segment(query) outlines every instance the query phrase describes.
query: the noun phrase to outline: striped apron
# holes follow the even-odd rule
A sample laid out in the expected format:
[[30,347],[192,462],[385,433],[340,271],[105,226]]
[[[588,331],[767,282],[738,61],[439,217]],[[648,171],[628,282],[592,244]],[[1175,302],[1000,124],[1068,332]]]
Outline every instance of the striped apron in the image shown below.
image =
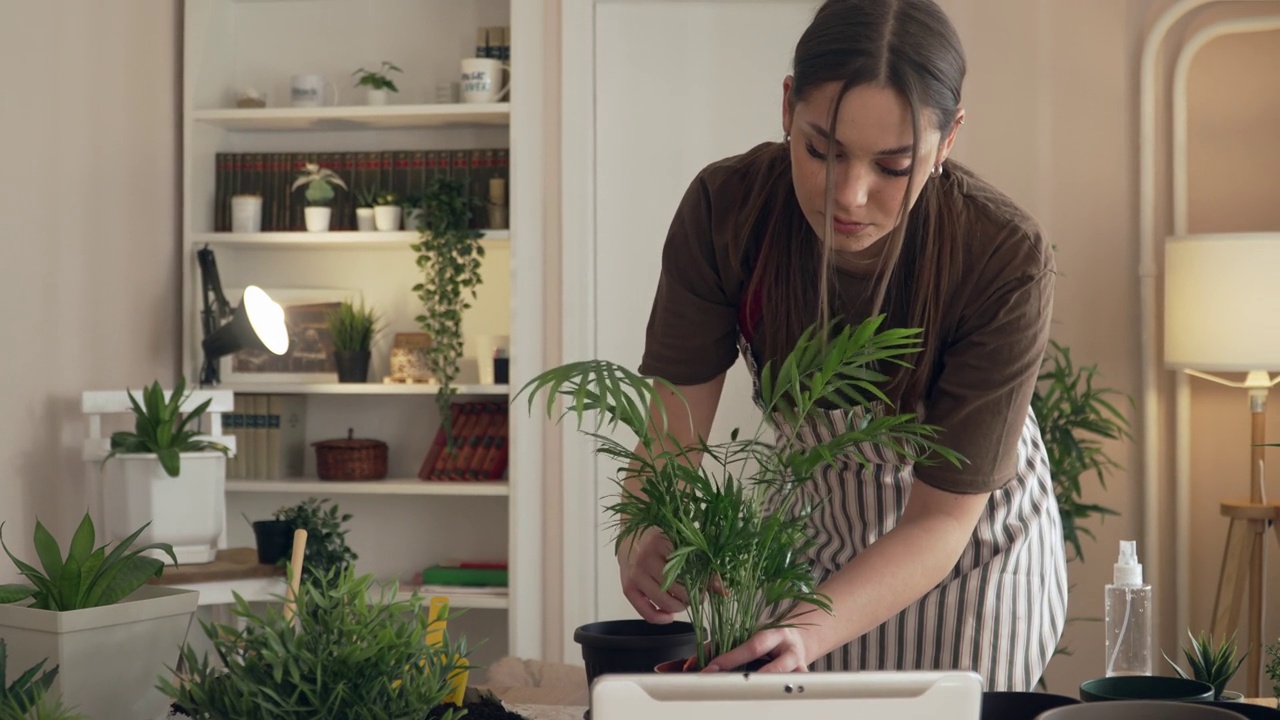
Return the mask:
[[[1038,425],[1029,411],[1018,446],[1018,477],[993,494],[957,564],[939,585],[878,627],[812,662],[810,670],[971,669],[982,676],[989,691],[1029,691],[1039,681],[1060,637],[1065,622],[1067,591],[1065,553],[1060,518]],[[807,519],[816,544],[807,557],[820,584],[896,525],[903,512],[914,479],[911,466],[889,452],[869,443],[858,449],[869,461],[867,468],[851,457],[823,467],[800,491],[815,509]],[[757,363],[746,337],[739,333],[739,347],[753,378],[755,404],[762,409]],[[823,442],[832,437],[825,428],[812,426],[801,431],[802,443]],[[847,429],[843,415],[831,413],[836,434]]]

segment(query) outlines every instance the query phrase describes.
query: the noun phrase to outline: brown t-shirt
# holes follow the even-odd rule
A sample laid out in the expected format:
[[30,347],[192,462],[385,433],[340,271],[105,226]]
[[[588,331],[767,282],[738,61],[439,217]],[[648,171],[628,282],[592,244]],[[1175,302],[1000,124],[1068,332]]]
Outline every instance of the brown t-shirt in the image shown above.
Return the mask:
[[[968,460],[958,468],[946,462],[915,467],[916,478],[944,490],[966,493],[996,490],[1016,478],[1017,448],[1048,337],[1055,273],[1053,254],[1034,219],[1003,194],[960,165],[951,161],[939,179],[942,201],[960,203],[971,227],[960,233],[960,278],[946,302],[941,335],[947,342],[939,349],[934,375],[922,407],[924,421],[942,427],[938,440]],[[712,163],[694,178],[675,213],[663,250],[661,274],[651,312],[640,373],[686,386],[706,382],[728,370],[738,357],[739,311],[752,271],[743,251],[758,239],[741,237],[741,212],[756,193],[793,193],[789,170],[781,173],[760,172],[763,164],[790,162],[777,143],[764,143],[743,154]],[[838,253],[832,311],[856,324],[870,315],[876,245],[862,256]]]

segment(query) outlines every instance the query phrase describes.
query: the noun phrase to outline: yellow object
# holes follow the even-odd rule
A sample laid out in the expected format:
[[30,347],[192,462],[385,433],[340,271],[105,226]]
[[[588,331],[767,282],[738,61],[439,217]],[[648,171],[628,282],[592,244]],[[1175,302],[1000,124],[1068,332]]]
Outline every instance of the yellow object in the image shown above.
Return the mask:
[[[432,596],[429,601],[429,623],[425,640],[428,645],[437,645],[443,643],[447,622],[448,598],[444,596]],[[469,664],[466,658],[458,658],[459,670],[450,678],[452,687],[451,693],[446,697],[446,701],[458,706],[463,704],[469,677]]]

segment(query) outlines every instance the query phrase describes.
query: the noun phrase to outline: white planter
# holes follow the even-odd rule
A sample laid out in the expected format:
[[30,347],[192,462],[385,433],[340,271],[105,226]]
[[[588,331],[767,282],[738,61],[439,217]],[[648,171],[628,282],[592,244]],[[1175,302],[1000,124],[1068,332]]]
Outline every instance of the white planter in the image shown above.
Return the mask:
[[1244,698],[1243,694],[1236,691],[1224,690],[1220,698],[1221,701],[1228,702],[1242,702]]
[[370,207],[358,207],[355,211],[356,223],[358,231],[372,231],[376,229],[374,212],[374,208]]
[[385,89],[373,89],[371,88],[367,90],[367,105],[385,105],[388,103],[389,91]]
[[422,219],[424,211],[420,208],[414,208],[406,212],[404,216],[404,221],[405,229],[416,231]]
[[376,229],[380,231],[397,231],[401,229],[402,207],[397,205],[386,205],[373,207],[374,212],[375,224]]
[[307,231],[312,232],[324,232],[330,230],[331,208],[327,206],[306,206],[304,210],[305,223]]
[[146,585],[121,602],[112,605],[64,612],[34,609],[16,605],[0,605],[0,635],[6,639],[11,680],[17,667],[24,670],[45,659],[45,669],[60,668],[51,690],[67,704],[94,720],[139,720],[165,717],[171,700],[154,688],[160,675],[171,677],[194,616],[199,595],[198,591]]
[[[210,563],[215,559],[218,542],[225,526],[225,493],[226,459],[220,452],[210,452],[181,454],[179,477],[173,478],[166,475],[155,454],[136,454],[118,455],[108,460],[103,475],[103,498],[105,535],[114,544],[147,523],[151,523],[135,542],[139,545],[160,542],[171,544],[180,565]],[[166,554],[148,550],[148,555],[171,562]]]

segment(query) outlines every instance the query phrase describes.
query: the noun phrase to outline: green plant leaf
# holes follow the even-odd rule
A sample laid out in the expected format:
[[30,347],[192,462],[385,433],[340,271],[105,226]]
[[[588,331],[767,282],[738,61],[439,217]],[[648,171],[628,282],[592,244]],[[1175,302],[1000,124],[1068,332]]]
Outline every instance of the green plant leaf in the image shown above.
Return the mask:
[[37,520],[34,535],[34,544],[37,554],[43,567],[45,576],[56,586],[59,582],[61,575],[63,563],[61,552],[58,542],[41,522]]
[[32,596],[37,592],[35,588],[31,586],[15,584],[4,584],[0,586],[0,604],[6,604],[15,603],[26,599]]

